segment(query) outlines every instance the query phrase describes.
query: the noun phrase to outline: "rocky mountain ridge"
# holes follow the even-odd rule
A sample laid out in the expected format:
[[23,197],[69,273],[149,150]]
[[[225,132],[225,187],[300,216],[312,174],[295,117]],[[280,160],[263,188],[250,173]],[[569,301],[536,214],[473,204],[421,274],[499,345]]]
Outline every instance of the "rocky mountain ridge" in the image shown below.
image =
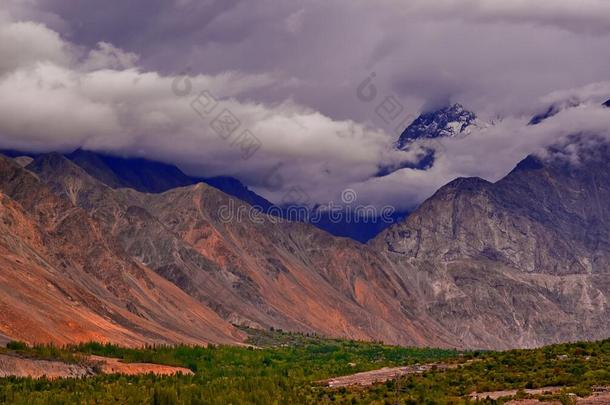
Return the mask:
[[[133,261],[114,240],[106,235],[99,223],[65,198],[54,193],[36,176],[5,157],[0,157],[0,256],[2,273],[0,279],[0,308],[0,333],[14,339],[40,343],[49,342],[60,344],[94,340],[115,342],[127,345],[140,345],[146,343],[240,343],[245,336],[208,308],[201,305],[176,287],[147,268]],[[73,182],[67,194],[74,193]]]
[[[109,187],[63,156],[54,154],[38,157],[26,166],[29,175],[66,204],[66,211],[78,209],[99,226],[99,232],[116,242],[115,248],[141,269],[149,269],[195,301],[192,306],[211,309],[222,326],[228,322],[263,328],[272,327],[355,339],[380,340],[393,344],[485,348],[531,347],[567,340],[600,339],[610,336],[610,245],[610,175],[608,143],[600,138],[572,138],[570,147],[551,148],[545,156],[525,158],[507,177],[493,184],[481,179],[458,179],[443,187],[404,221],[384,231],[367,245],[333,237],[307,224],[286,222],[260,213],[257,218],[238,217],[238,212],[247,212],[250,206],[202,183],[178,188],[157,195]],[[20,204],[30,203],[31,186],[21,193],[10,181],[19,166],[15,162],[5,166],[1,191]],[[110,284],[125,271],[113,272],[103,269],[96,277]],[[6,228],[14,240],[27,240],[28,234]],[[147,305],[135,303],[132,313],[148,313]],[[0,333],[13,337],[11,330],[0,325]],[[14,243],[6,248],[9,256],[16,248]],[[90,244],[83,244],[83,251],[88,253]],[[35,217],[43,224],[46,217]]]

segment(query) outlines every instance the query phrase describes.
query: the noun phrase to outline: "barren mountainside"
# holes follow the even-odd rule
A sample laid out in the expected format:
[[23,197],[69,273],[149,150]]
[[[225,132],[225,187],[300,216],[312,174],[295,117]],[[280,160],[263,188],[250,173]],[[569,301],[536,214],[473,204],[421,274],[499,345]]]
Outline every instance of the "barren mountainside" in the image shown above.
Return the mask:
[[610,151],[607,143],[594,139],[576,140],[573,144],[579,152],[569,157],[559,150],[551,150],[544,159],[531,156],[522,161],[510,174],[495,184],[477,178],[457,179],[441,189],[404,222],[391,228],[378,236],[370,245],[398,267],[411,266],[426,278],[424,284],[432,288],[433,295],[427,305],[429,314],[470,345],[478,345],[481,340],[494,347],[532,346],[561,341],[603,338],[610,334],[608,329],[610,290]]
[[[541,157],[530,156],[495,185],[481,179],[458,179],[443,187],[402,223],[392,226],[366,245],[330,235],[307,224],[287,222],[262,214],[253,220],[245,216],[227,221],[220,212],[247,210],[249,205],[203,183],[152,194],[107,186],[58,153],[40,156],[23,168],[3,157],[0,187],[3,196],[2,270],[2,289],[18,291],[28,300],[0,298],[13,319],[0,319],[0,334],[31,340],[50,340],[61,332],[62,340],[71,340],[71,329],[51,323],[46,328],[42,318],[50,312],[45,300],[53,300],[53,307],[80,321],[83,335],[97,333],[108,339],[119,335],[125,342],[195,340],[239,342],[242,337],[229,323],[261,328],[276,328],[400,344],[484,348],[532,347],[559,341],[610,337],[608,301],[610,297],[610,150],[602,141],[574,139],[576,155],[567,156],[558,148]],[[19,334],[27,320],[16,318],[21,313],[38,314],[40,334],[30,339]],[[65,287],[52,293],[44,288],[47,278]],[[76,308],[69,297],[79,302]],[[88,297],[75,299],[77,293]]]
[[34,175],[4,157],[0,157],[0,259],[1,263],[0,286],[2,293],[0,297],[0,333],[12,338],[32,342],[45,342],[64,343],[94,340],[115,342],[128,345],[180,342],[201,343],[213,342],[240,343],[244,336],[211,310],[195,301],[182,291],[146,267],[133,261],[120,247],[116,241],[105,233],[102,226],[67,199],[55,194]]
[[284,221],[261,214],[257,220],[252,221],[246,216],[229,221],[220,219],[221,208],[229,208],[236,214],[246,204],[204,184],[179,188],[160,194],[146,194],[127,189],[111,189],[89,176],[80,168],[60,155],[52,154],[39,157],[28,166],[58,194],[68,196],[100,222],[136,261],[150,268],[231,322],[261,328],[272,327],[360,339],[374,339],[403,344],[420,344],[452,345],[451,341],[430,319],[421,319],[416,312],[416,301],[404,286],[404,275],[385,268],[382,261],[366,247],[350,240],[335,238],[309,225]]

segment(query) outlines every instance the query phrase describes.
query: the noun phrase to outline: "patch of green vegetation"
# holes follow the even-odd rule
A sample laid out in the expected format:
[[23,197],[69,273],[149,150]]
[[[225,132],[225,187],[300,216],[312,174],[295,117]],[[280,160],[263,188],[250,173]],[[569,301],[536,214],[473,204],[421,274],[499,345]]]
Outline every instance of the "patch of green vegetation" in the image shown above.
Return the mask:
[[[316,403],[326,394],[325,389],[313,382],[331,377],[384,367],[420,362],[431,362],[458,357],[458,353],[450,350],[403,348],[373,343],[327,339],[275,331],[263,334],[273,342],[269,347],[242,347],[220,346],[199,347],[183,346],[151,346],[138,349],[127,349],[112,345],[93,343],[56,349],[71,354],[90,354],[119,358],[127,362],[146,362],[186,367],[194,371],[194,376],[157,377],[152,375],[128,376],[102,375],[85,379],[67,379],[54,381],[17,378],[0,379],[0,402],[15,404],[77,403],[166,404],[274,404]],[[251,330],[254,342],[261,334]]]
[[86,358],[75,350],[67,347],[60,348],[53,345],[39,345],[29,346],[24,342],[16,341],[12,341],[7,344],[5,348],[0,348],[0,353],[3,353],[15,355],[26,358],[44,360],[59,361],[71,364],[83,364],[87,363]]
[[[542,397],[560,401],[573,400],[567,393],[572,393],[582,397],[590,395],[592,386],[610,386],[610,339],[606,341],[555,345],[533,350],[516,350],[501,352],[468,353],[466,356],[470,361],[456,369],[452,369],[440,372],[431,372],[401,378],[398,382],[390,381],[367,390],[337,390],[327,389],[327,396],[337,403],[372,403],[381,404],[394,402],[412,404],[466,404],[468,394],[475,392],[488,392],[508,390],[523,390],[556,386],[566,388],[555,394]],[[503,404],[505,400],[489,401],[479,402]]]
[[323,341],[331,341],[331,339],[326,339],[314,334],[306,334],[287,332],[280,329],[276,329],[272,328],[269,330],[255,329],[237,325],[233,325],[244,332],[248,335],[247,343],[259,347],[296,347],[304,345],[308,343],[313,343]]
[[[65,379],[53,381],[18,378],[0,378],[0,403],[21,404],[76,403],[117,404],[303,404],[307,403],[374,404],[460,404],[475,403],[467,397],[472,392],[480,392],[560,386],[566,389],[544,398],[571,402],[570,392],[586,397],[595,385],[610,385],[610,341],[556,345],[534,350],[518,350],[503,352],[476,352],[460,353],[449,350],[404,348],[364,342],[330,339],[278,331],[260,331],[244,329],[250,336],[250,343],[256,347],[211,346],[207,347],[175,346],[151,346],[138,349],[127,349],[112,345],[93,343],[54,349],[66,355],[92,354],[120,358],[127,362],[149,362],[190,368],[195,374],[191,376],[162,377],[151,375],[132,376],[104,375],[83,379]],[[384,367],[418,363],[441,362],[463,363],[458,369],[436,370],[365,388],[333,389],[322,386],[315,381]],[[34,348],[13,346],[12,350],[27,352]],[[478,403],[503,404],[505,399],[495,401],[487,400]],[[519,397],[528,396],[521,390]]]

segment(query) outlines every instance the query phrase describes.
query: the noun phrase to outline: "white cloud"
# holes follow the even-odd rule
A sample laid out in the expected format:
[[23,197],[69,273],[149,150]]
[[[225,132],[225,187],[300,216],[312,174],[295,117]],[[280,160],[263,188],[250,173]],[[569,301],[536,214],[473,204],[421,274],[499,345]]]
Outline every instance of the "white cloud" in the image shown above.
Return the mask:
[[[583,104],[565,110],[537,125],[528,125],[527,117],[509,117],[493,126],[474,130],[469,136],[462,138],[449,138],[440,140],[442,152],[433,167],[425,172],[406,169],[386,177],[353,184],[349,186],[357,191],[361,200],[378,205],[390,203],[400,208],[411,208],[430,196],[440,187],[458,177],[480,177],[492,182],[498,181],[513,169],[518,162],[531,154],[546,155],[546,148],[566,142],[574,135],[595,135],[610,141],[610,109],[601,106],[596,97],[588,98],[583,95],[591,93],[585,89],[578,91],[574,89],[564,93],[570,94],[581,93]],[[610,86],[610,82],[595,84],[594,89]]]
[[127,69],[135,66],[139,56],[134,53],[126,52],[121,49],[116,47],[109,43],[105,42],[99,42],[96,49],[91,50],[82,65],[85,70],[112,69]]
[[[253,10],[249,2],[220,8],[219,15],[206,17],[201,25],[191,9],[199,3],[183,1],[178,9],[172,8],[145,33],[138,24],[124,27],[124,38],[117,36],[118,44],[96,36],[90,48],[74,43],[41,23],[11,20],[0,11],[0,147],[66,150],[81,147],[139,155],[175,163],[195,174],[236,176],[277,202],[294,186],[305,191],[313,202],[336,200],[347,186],[358,191],[359,203],[411,207],[457,176],[478,176],[495,181],[509,171],[524,156],[579,130],[607,133],[609,112],[598,107],[601,98],[610,98],[610,86],[607,82],[608,4],[591,0],[581,3],[562,1],[536,3],[487,1],[413,1],[407,5],[388,0],[373,2],[350,0],[280,3],[264,0]],[[414,154],[392,150],[396,125],[382,125],[375,113],[376,103],[363,103],[355,97],[358,85],[373,70],[380,98],[393,94],[403,103],[406,115],[434,102],[459,101],[485,118],[501,114],[506,119],[462,140],[443,140],[444,152],[430,171],[403,170],[382,178],[372,178],[379,166],[406,160]],[[214,113],[226,108],[261,141],[262,147],[252,158],[244,160],[239,147],[219,137],[210,126],[212,116],[201,118],[189,104],[204,89],[223,102]],[[114,27],[95,26],[94,12],[81,15],[86,23],[78,25],[29,1],[30,12],[20,2],[10,1],[12,14],[48,22],[76,38],[101,32],[113,38]],[[576,98],[586,104],[568,109],[538,126],[527,126],[530,116],[550,104]],[[174,85],[191,89],[185,97],[174,94]],[[169,75],[162,71],[187,71],[188,78]],[[126,8],[132,14],[138,2]],[[139,38],[136,46],[129,38]]]
[[[37,24],[11,23],[3,29],[8,32],[21,31],[22,46],[33,50],[28,58],[22,60],[0,79],[0,146],[12,148],[27,148],[39,151],[68,150],[78,147],[143,155],[170,162],[176,162],[194,172],[210,175],[221,174],[235,175],[256,185],[264,192],[282,194],[295,185],[305,188],[315,199],[323,199],[340,184],[366,178],[375,173],[379,161],[397,161],[398,152],[390,150],[391,140],[383,132],[371,130],[350,120],[334,120],[318,112],[289,101],[277,104],[267,104],[251,101],[238,101],[237,97],[252,90],[277,86],[272,76],[226,72],[216,75],[197,75],[181,77],[163,76],[155,72],[143,72],[134,67],[138,57],[104,42],[91,52],[83,63],[75,62],[76,56],[62,53],[73,46],[61,40],[57,34]],[[249,160],[242,159],[243,152],[234,141],[238,133],[224,140],[213,130],[212,119],[224,109],[230,111],[240,122],[239,132],[248,129],[261,141],[260,150]],[[191,103],[202,90],[209,91],[220,103],[211,115],[202,117],[192,108]],[[282,162],[282,184],[267,183],[265,174]],[[28,46],[35,41],[42,43],[51,38],[58,53],[34,52],[38,48]],[[181,91],[188,85],[188,95],[173,93],[176,83]],[[44,41],[34,36],[42,31]]]
[[69,63],[70,57],[69,47],[63,42],[57,33],[40,24],[31,22],[8,22],[0,17],[0,75],[10,72],[18,68],[30,67],[37,63],[46,61],[61,65]]

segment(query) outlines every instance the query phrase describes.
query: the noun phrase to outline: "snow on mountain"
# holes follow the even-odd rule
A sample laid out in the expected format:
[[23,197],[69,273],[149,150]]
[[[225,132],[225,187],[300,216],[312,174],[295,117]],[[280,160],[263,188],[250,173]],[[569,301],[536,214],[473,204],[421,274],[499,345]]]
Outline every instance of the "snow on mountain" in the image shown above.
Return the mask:
[[401,150],[407,150],[414,141],[422,139],[432,139],[446,137],[455,137],[459,135],[466,135],[470,132],[472,128],[479,125],[479,121],[474,113],[465,109],[461,104],[455,104],[435,111],[423,113],[408,127],[404,131],[397,142],[397,148]]
[[[398,150],[406,151],[411,149],[413,142],[424,140],[432,140],[440,138],[465,136],[471,133],[473,129],[490,125],[479,120],[474,113],[465,109],[462,105],[456,103],[437,110],[423,113],[404,130],[395,145]],[[411,159],[392,165],[380,167],[376,177],[383,177],[405,168],[420,170],[426,170],[433,166],[439,148],[424,144],[417,150],[418,156],[416,162]]]

